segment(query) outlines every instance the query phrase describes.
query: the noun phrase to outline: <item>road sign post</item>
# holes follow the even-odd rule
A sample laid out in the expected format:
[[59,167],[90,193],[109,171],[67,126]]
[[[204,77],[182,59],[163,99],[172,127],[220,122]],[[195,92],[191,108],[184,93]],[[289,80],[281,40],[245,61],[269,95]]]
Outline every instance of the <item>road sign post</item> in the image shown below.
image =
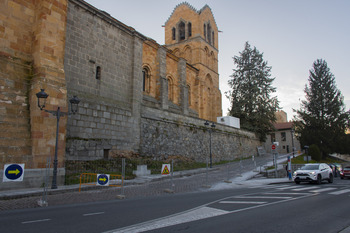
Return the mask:
[[278,174],[277,171],[277,155],[276,150],[277,146],[274,144],[273,143],[271,147],[272,151],[274,160],[275,172],[275,177],[276,179]]
[[290,156],[288,156],[288,160],[287,167],[288,176],[289,180],[292,180],[292,176],[291,165],[291,160]]

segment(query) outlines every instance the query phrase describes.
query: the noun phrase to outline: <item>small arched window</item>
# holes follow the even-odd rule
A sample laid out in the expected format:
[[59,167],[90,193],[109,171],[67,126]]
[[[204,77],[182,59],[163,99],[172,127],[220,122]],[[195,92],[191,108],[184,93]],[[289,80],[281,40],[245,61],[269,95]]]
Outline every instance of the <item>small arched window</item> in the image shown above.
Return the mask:
[[143,75],[143,92],[149,93],[150,91],[150,75],[148,69],[144,68],[142,71]]
[[173,101],[173,82],[171,78],[172,77],[168,77],[167,79],[168,85],[168,100]]
[[176,29],[174,28],[172,28],[172,40],[176,40]]
[[191,64],[192,62],[192,51],[190,46],[186,46],[184,49],[183,56],[187,61],[187,62]]
[[188,104],[190,107],[192,103],[191,98],[191,89],[190,85],[187,85],[188,93]]
[[211,27],[209,23],[207,26],[207,39],[209,43],[210,45],[211,43]]
[[185,40],[185,24],[184,22],[180,22],[179,27],[179,38],[180,42],[181,40]]
[[102,67],[98,66],[96,68],[96,74],[95,78],[98,80],[101,80],[101,68]]
[[192,25],[189,21],[188,26],[188,37],[191,37],[192,35]]
[[212,45],[215,46],[214,34],[214,30],[212,33]]
[[204,39],[206,40],[207,39],[206,26],[205,24],[203,25],[204,29]]
[[215,69],[215,56],[213,52],[211,52],[210,57],[210,67],[213,69]]

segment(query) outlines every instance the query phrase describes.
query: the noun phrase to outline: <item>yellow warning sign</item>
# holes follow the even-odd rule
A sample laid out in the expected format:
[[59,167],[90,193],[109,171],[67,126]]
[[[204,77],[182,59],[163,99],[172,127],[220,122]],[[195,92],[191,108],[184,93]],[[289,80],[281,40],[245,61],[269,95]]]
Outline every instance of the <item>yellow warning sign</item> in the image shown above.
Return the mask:
[[163,175],[169,175],[170,173],[170,164],[162,164],[162,168],[161,173]]

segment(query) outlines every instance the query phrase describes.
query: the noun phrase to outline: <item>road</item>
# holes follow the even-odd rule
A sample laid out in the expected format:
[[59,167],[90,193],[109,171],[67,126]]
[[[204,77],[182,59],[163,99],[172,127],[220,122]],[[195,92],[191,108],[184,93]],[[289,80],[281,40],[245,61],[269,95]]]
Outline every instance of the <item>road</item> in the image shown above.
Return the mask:
[[1,232],[140,232],[144,231],[155,232],[281,232],[285,233],[292,232],[340,232],[350,225],[350,180],[344,180],[336,179],[333,184],[324,183],[320,185],[287,183],[270,185],[265,185],[253,183],[245,185],[239,188],[202,192],[166,195],[154,197],[107,201],[82,204],[58,206],[43,208],[6,211],[0,212],[0,220]]

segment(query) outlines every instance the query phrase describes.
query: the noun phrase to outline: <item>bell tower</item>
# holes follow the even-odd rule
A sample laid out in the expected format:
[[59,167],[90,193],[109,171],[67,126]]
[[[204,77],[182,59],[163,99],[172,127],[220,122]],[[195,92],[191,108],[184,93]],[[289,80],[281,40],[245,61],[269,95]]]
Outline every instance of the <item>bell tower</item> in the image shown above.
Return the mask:
[[221,93],[219,89],[218,58],[218,29],[212,12],[209,6],[205,5],[202,9],[198,11],[192,6],[185,2],[176,6],[171,15],[164,25],[165,29],[165,45],[173,54],[186,60],[187,64],[197,69],[198,73],[197,77],[189,85],[194,96],[194,102],[192,108],[198,112],[200,118],[217,122],[215,117],[222,116],[221,101]]

